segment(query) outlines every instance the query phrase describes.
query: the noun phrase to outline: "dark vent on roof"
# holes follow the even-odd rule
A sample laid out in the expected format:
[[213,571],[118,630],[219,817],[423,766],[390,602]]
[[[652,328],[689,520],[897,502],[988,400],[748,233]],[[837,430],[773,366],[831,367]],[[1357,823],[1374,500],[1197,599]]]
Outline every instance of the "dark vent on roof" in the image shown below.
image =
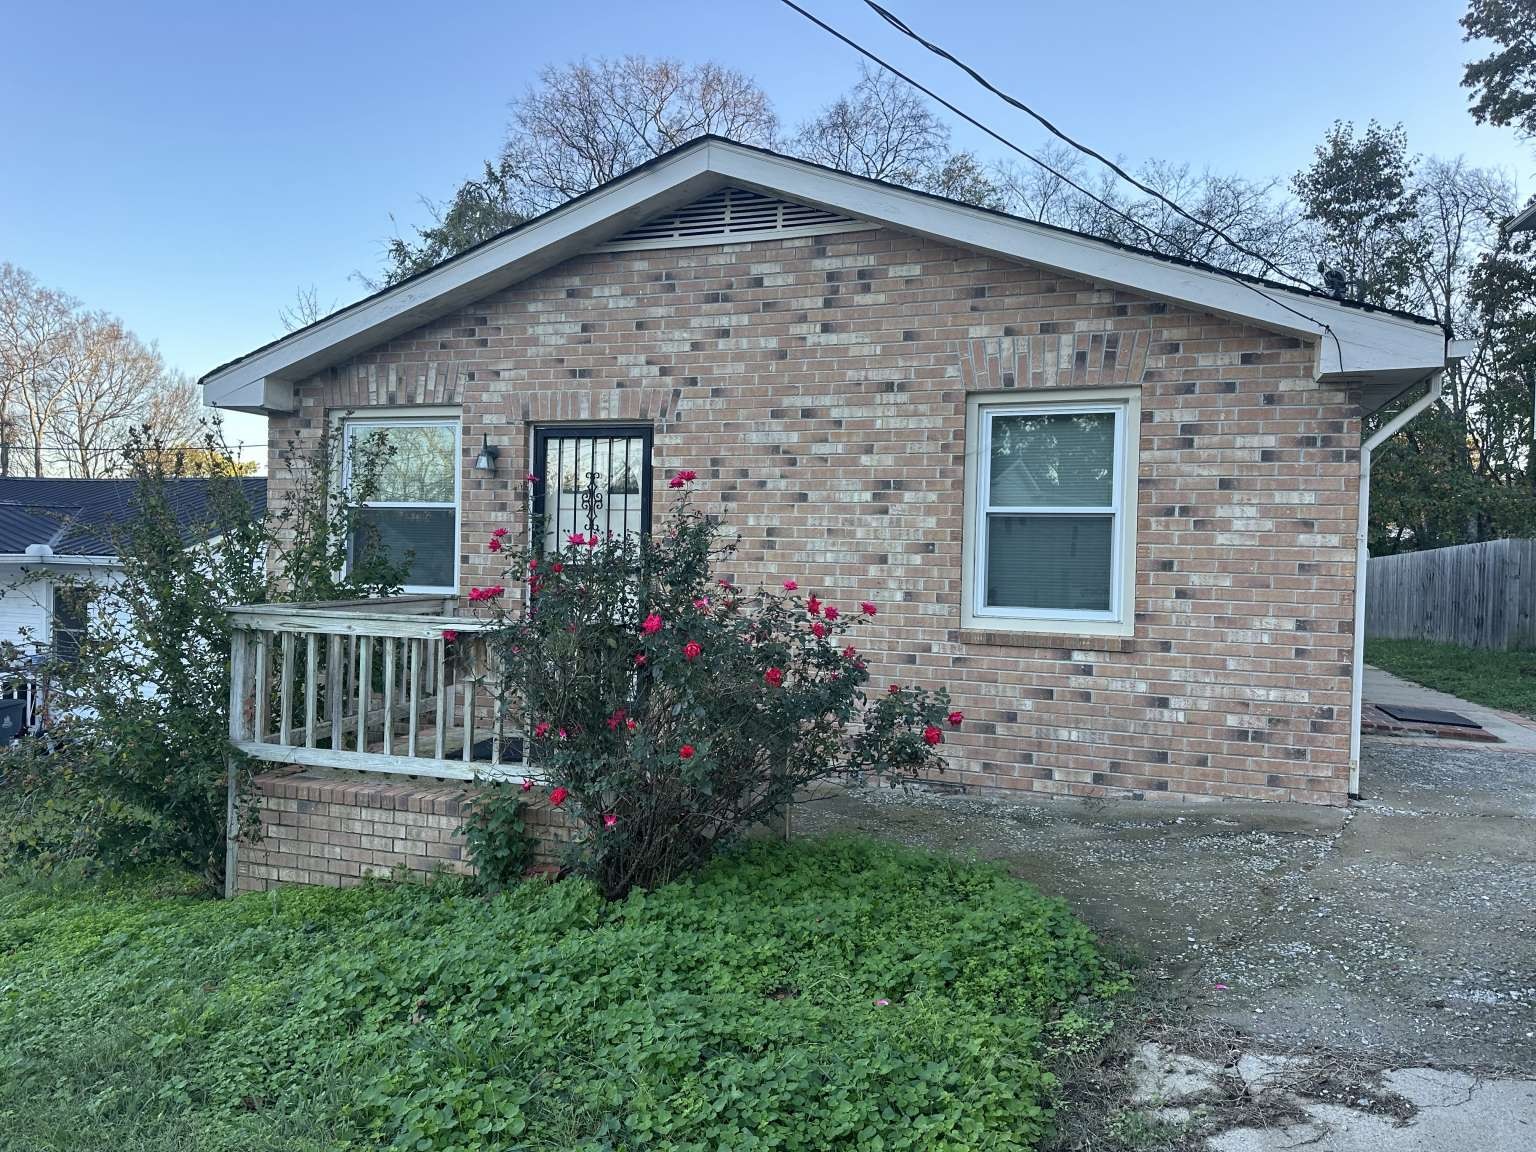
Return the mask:
[[614,239],[613,245],[650,245],[681,244],[727,236],[747,238],[755,234],[794,231],[828,231],[864,226],[853,218],[824,209],[791,202],[741,188],[727,187],[700,198],[684,207],[646,222]]

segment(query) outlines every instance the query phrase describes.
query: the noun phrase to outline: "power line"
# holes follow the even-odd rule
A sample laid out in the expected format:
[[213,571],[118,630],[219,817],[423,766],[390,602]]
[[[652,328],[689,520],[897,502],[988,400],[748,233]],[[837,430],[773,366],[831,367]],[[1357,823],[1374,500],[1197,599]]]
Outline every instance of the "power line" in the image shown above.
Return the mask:
[[[1155,238],[1176,247],[1173,240],[1093,194],[1038,157],[1030,153],[841,32],[790,0],[779,0],[786,6],[890,73],[896,76],[952,113],[1010,149],[1034,163],[1116,215]],[[1240,275],[1215,265],[1203,266],[1252,292],[1281,309],[1317,327],[1334,340],[1342,371],[1343,357],[1341,342],[1329,325],[1273,297]]]
[[949,61],[962,70],[983,87],[1013,107],[1029,115],[1052,134],[1073,148],[1098,161],[1122,179],[1145,194],[1154,198],[1193,223],[1213,233],[1236,251],[1258,261],[1264,269],[1292,280],[1313,291],[1321,291],[1317,286],[1274,263],[1271,259],[1237,241],[1217,225],[1195,216],[1166,195],[1133,176],[1118,164],[1094,149],[1072,138],[1045,117],[1021,101],[998,88],[975,69],[942,47],[924,38],[902,20],[873,0],[864,0],[865,4],[892,26],[933,53]]

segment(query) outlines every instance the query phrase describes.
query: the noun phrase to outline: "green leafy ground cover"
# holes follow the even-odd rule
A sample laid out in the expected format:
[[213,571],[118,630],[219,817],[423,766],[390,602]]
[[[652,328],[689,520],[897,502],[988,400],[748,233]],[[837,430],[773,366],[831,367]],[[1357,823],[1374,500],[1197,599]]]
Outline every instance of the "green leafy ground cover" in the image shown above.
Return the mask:
[[693,878],[607,905],[585,881],[523,883],[487,900],[452,884],[292,890],[216,902],[177,893],[165,883],[0,886],[0,1147],[124,1152],[397,1149],[1017,1149],[1033,1147],[1050,1126],[1052,1053],[1078,1042],[1120,980],[1068,909],[991,868],[854,841],[786,845],[757,842]]
[[1365,661],[1404,679],[1486,706],[1536,718],[1536,651],[1488,651],[1420,640],[1369,640],[1365,647]]

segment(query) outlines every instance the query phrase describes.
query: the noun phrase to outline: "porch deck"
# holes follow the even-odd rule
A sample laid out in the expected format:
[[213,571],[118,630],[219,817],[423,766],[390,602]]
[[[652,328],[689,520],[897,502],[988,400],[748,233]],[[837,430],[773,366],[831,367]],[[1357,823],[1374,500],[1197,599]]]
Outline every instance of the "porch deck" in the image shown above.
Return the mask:
[[505,778],[523,773],[521,734],[507,731],[505,711],[494,690],[490,654],[483,636],[493,627],[488,621],[456,614],[456,599],[442,596],[399,596],[355,601],[240,606],[232,609],[230,740],[233,748],[255,759],[278,764],[465,780]]

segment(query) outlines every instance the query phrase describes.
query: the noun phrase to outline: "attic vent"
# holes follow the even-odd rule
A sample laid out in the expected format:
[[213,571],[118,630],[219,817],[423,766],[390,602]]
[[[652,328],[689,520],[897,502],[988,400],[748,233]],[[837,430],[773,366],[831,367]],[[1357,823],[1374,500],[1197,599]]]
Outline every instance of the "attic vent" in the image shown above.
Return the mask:
[[762,234],[799,235],[858,230],[873,226],[822,208],[799,204],[741,188],[726,187],[692,202],[686,206],[637,226],[602,247],[609,249],[684,246],[717,242],[725,238],[746,240]]

